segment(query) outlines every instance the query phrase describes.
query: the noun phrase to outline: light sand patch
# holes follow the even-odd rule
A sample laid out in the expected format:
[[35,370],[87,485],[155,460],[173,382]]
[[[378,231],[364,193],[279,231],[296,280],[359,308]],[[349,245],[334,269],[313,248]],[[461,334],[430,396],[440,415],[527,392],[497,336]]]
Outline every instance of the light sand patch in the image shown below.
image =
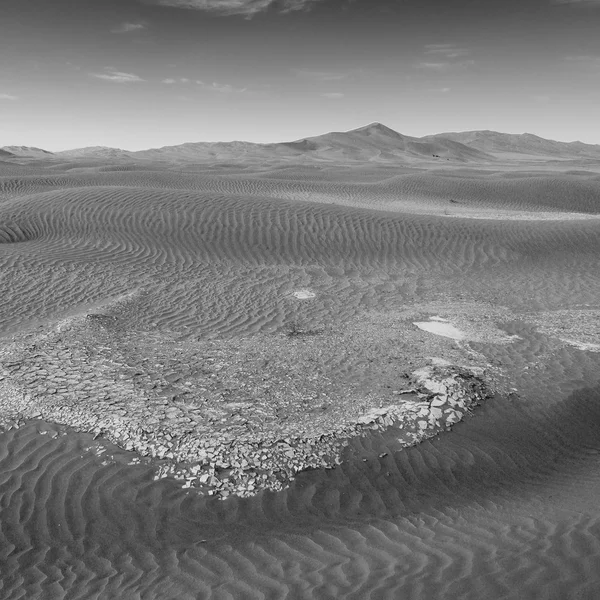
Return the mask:
[[600,309],[591,308],[549,311],[527,315],[527,320],[535,325],[538,330],[545,335],[552,336],[569,345],[584,351],[600,352]]
[[563,338],[558,338],[562,341],[570,345],[575,347],[580,350],[585,351],[600,352],[600,344],[581,342],[574,340],[567,339]]
[[429,321],[425,322],[416,322],[413,324],[425,331],[438,335],[451,338],[455,340],[462,340],[466,337],[464,333],[449,323],[436,321]]
[[305,290],[298,290],[292,293],[293,296],[298,299],[311,299],[316,297],[315,293],[309,290],[303,289]]
[[[461,332],[463,341],[499,344],[509,344],[518,340],[520,336],[508,334],[500,328],[500,324],[518,320],[518,316],[512,311],[506,308],[488,303],[466,302],[442,302],[438,301],[425,304],[420,304],[412,310],[406,312],[404,318],[415,324],[421,322],[428,323],[430,328],[436,323],[441,325],[448,324]],[[433,333],[432,330],[419,329]]]
[[510,211],[502,211],[493,209],[487,210],[455,210],[455,212],[445,212],[441,215],[437,213],[423,211],[424,214],[437,214],[445,217],[467,219],[494,220],[529,221],[564,221],[587,220],[596,220],[600,219],[600,215],[587,213],[565,212],[541,211],[522,211],[518,210]]

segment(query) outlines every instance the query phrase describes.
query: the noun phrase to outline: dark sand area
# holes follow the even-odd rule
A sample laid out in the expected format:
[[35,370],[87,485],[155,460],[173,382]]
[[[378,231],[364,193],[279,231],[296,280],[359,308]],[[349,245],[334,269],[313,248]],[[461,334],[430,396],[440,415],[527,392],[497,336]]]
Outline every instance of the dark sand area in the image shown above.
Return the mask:
[[[319,156],[319,160],[266,159],[194,162],[188,158],[68,156],[0,161],[0,406],[6,429],[0,436],[0,598],[162,599],[233,598],[395,598],[550,599],[595,598],[600,590],[600,170],[592,159],[443,161],[423,157],[397,165],[390,160],[352,161]],[[273,451],[297,462],[276,467],[289,476],[280,487],[255,483],[248,498],[229,493],[206,495],[216,471],[190,488],[173,476],[173,443],[144,452],[99,422],[106,412],[126,422],[134,413],[171,440],[208,438],[219,429],[231,453],[244,440],[248,463],[251,442],[290,439]],[[382,417],[377,426],[347,433],[366,413],[404,401],[436,403],[415,381],[415,370],[449,363],[478,374],[495,394],[432,431],[441,435],[409,438],[401,421]],[[297,443],[344,430],[344,444],[325,448],[314,465],[303,462],[315,448]],[[231,465],[222,464],[216,475],[229,478]]]

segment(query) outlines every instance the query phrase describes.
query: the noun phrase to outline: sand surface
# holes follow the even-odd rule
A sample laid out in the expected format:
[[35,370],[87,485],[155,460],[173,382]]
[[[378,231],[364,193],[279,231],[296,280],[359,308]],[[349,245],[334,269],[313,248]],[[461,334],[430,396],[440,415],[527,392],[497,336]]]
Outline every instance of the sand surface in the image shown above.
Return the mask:
[[[130,389],[167,404],[193,379],[193,390],[205,376],[207,404],[227,427],[246,403],[280,380],[302,425],[323,424],[323,404],[355,410],[366,397],[388,406],[407,385],[406,374],[425,365],[444,362],[482,368],[499,393],[446,433],[410,448],[402,448],[402,432],[392,426],[352,440],[337,467],[303,470],[286,490],[224,500],[202,495],[170,477],[157,478],[158,464],[99,437],[36,419],[0,435],[0,598],[162,599],[233,598],[462,598],[485,599],[594,598],[600,593],[600,351],[600,175],[592,163],[500,162],[470,167],[453,163],[365,164],[240,161],[178,165],[151,159],[64,156],[59,159],[3,159],[0,163],[0,345],[4,353],[15,340],[46,367],[29,384],[45,395],[47,375],[63,370],[71,338],[56,325],[102,318],[128,340],[128,352],[114,353],[113,338],[94,338],[94,348],[119,389]],[[3,353],[4,383],[18,379]],[[181,356],[191,347],[195,353],[183,373]],[[113,389],[105,389],[100,398],[108,407]],[[246,390],[242,371],[252,376],[252,391]],[[72,406],[77,408],[77,393],[66,387]],[[159,389],[145,375],[160,373]]]

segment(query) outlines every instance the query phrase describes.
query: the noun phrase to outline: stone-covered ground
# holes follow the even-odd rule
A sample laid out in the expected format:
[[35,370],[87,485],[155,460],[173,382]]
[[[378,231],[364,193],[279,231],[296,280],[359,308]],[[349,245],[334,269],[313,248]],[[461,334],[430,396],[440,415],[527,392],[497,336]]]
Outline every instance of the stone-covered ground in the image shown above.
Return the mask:
[[164,332],[132,331],[112,314],[87,314],[5,340],[0,349],[0,423],[12,427],[24,419],[37,419],[63,424],[107,438],[123,448],[160,461],[157,477],[172,475],[185,480],[184,484],[224,498],[231,494],[251,495],[262,489],[281,490],[300,470],[335,466],[350,438],[392,424],[401,428],[403,444],[411,445],[460,421],[472,407],[492,393],[479,377],[482,368],[458,368],[443,360],[427,358],[428,351],[454,360],[465,353],[449,340],[439,340],[404,323],[383,318],[376,322],[337,329],[305,329],[293,323],[285,333],[230,339],[179,339]]

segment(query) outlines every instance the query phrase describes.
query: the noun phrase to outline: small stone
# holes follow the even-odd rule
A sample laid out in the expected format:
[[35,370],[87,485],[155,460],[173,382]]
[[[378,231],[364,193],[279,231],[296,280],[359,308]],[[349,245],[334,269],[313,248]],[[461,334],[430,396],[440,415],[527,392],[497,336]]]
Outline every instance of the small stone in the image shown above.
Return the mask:
[[438,408],[432,408],[430,412],[430,418],[434,418],[432,419],[438,420],[442,418],[443,414],[442,410]]
[[446,419],[446,425],[450,426],[451,425],[457,423],[461,420],[461,414],[455,411],[452,411],[447,414]]

